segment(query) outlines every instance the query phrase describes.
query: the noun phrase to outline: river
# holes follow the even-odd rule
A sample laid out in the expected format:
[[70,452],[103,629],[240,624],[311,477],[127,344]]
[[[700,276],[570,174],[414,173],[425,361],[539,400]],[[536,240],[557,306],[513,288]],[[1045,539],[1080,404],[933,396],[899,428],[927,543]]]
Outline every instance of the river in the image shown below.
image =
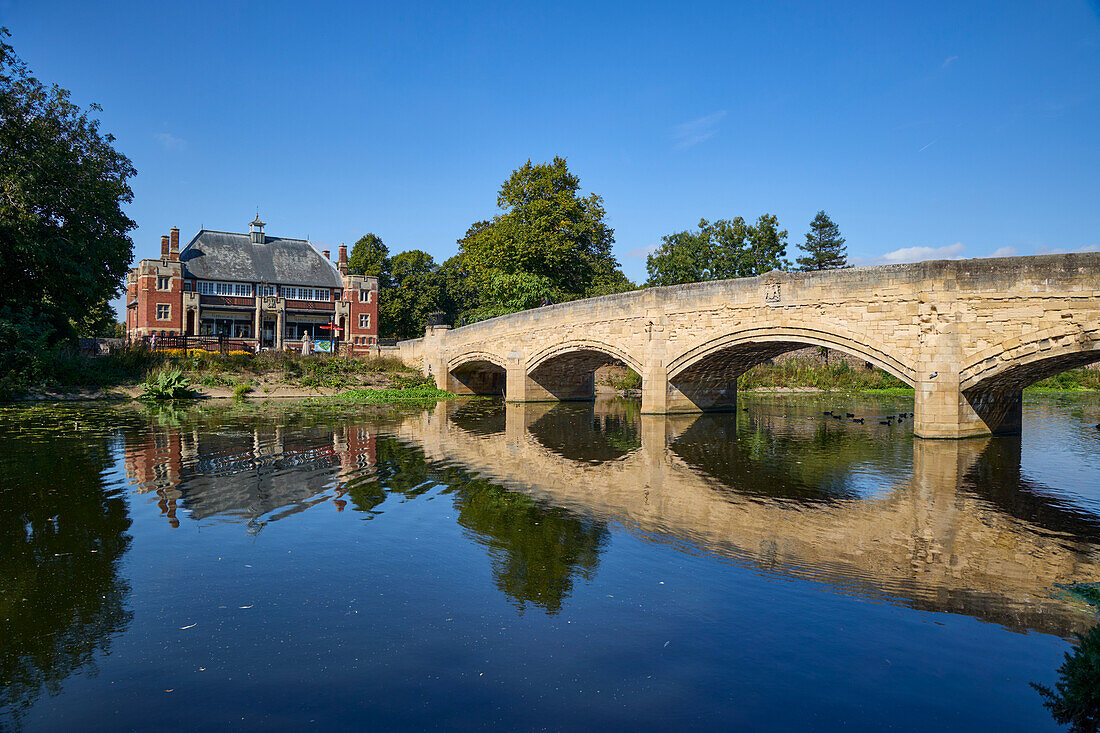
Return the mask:
[[1033,684],[1054,686],[1064,654],[1098,621],[1093,609],[1065,585],[1100,581],[1100,397],[1027,396],[1022,436],[926,442],[912,436],[911,398],[743,395],[734,415],[641,416],[637,401],[509,405],[482,399],[441,403],[431,409],[244,403],[149,408],[134,404],[58,404],[0,410],[0,727],[18,730],[421,729],[667,730],[694,727],[790,730],[1060,730]]

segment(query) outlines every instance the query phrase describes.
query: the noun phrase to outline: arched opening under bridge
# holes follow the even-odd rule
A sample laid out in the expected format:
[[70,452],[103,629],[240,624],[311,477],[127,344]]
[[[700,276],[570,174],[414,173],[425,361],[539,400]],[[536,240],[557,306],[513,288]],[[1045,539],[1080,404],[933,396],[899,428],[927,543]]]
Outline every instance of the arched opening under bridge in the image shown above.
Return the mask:
[[525,388],[525,400],[530,401],[582,401],[595,399],[597,388],[597,375],[608,384],[599,386],[611,388],[614,382],[625,377],[627,381],[641,385],[640,365],[629,356],[605,345],[587,344],[571,344],[557,347],[536,356],[528,365]]
[[792,332],[743,333],[716,339],[693,349],[670,362],[665,407],[666,412],[718,412],[736,410],[738,379],[751,368],[788,353],[815,346],[842,352],[889,373],[911,387],[915,382],[913,369],[889,354],[848,339],[824,334]]
[[962,371],[960,389],[968,406],[994,435],[1019,434],[1022,429],[1022,393],[1025,388],[1050,377],[1100,361],[1100,342],[1086,339],[1063,339],[1060,345],[1038,348],[1036,344],[1044,339],[1029,339],[1015,349],[1001,351],[996,357],[990,357]]
[[447,379],[447,391],[461,395],[471,395],[504,396],[506,391],[506,371],[504,367],[494,361],[484,358],[474,358],[460,362],[449,369]]

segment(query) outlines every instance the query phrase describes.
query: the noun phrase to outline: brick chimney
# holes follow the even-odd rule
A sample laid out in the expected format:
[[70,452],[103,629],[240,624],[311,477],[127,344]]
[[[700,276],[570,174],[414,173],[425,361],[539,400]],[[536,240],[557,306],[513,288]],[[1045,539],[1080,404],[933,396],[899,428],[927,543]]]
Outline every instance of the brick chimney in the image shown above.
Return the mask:
[[179,227],[172,227],[170,231],[170,247],[169,258],[174,261],[179,259]]
[[330,260],[331,259],[330,254],[330,250],[326,249],[322,250],[323,255],[326,260]]
[[338,251],[338,261],[337,266],[339,271],[343,274],[347,274],[348,266],[347,245],[340,244]]
[[169,235],[161,235],[161,258],[166,260],[169,256]]

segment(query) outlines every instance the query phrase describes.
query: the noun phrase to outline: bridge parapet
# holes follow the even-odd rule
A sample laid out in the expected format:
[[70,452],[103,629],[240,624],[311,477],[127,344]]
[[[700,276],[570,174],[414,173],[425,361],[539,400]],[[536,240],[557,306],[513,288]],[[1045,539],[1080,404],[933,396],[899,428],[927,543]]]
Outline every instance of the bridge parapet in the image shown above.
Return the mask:
[[1100,360],[1100,253],[932,262],[807,273],[774,272],[758,277],[654,288],[536,308],[458,328],[430,327],[419,347],[422,366],[441,387],[469,393],[504,392],[510,402],[592,398],[594,370],[606,363],[625,364],[642,376],[642,412],[655,414],[735,409],[737,377],[756,363],[813,344],[853,354],[915,387],[915,429],[922,438],[954,438],[1019,431],[1020,390],[1028,384],[1070,367]]

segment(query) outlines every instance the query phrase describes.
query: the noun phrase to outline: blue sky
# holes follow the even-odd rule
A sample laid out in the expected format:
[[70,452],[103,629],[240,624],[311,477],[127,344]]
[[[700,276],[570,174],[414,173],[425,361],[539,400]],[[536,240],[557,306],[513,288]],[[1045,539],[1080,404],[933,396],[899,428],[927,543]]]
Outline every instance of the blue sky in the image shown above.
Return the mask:
[[494,215],[496,190],[511,171],[524,161],[566,156],[585,189],[603,195],[623,269],[636,282],[645,278],[644,253],[665,234],[692,226],[700,219],[775,213],[797,244],[818,208],[828,210],[846,237],[856,263],[1100,249],[1100,6],[1099,2],[881,3],[542,3],[525,7],[512,3],[109,3],[0,0],[0,22],[12,31],[11,43],[41,79],[69,88],[78,104],[101,103],[103,126],[140,171],[133,183],[136,257],[157,256],[160,234],[177,225],[185,242],[201,227],[245,231],[258,206],[271,234],[306,237],[333,249],[373,230],[396,252],[417,247],[445,260],[470,223]]

